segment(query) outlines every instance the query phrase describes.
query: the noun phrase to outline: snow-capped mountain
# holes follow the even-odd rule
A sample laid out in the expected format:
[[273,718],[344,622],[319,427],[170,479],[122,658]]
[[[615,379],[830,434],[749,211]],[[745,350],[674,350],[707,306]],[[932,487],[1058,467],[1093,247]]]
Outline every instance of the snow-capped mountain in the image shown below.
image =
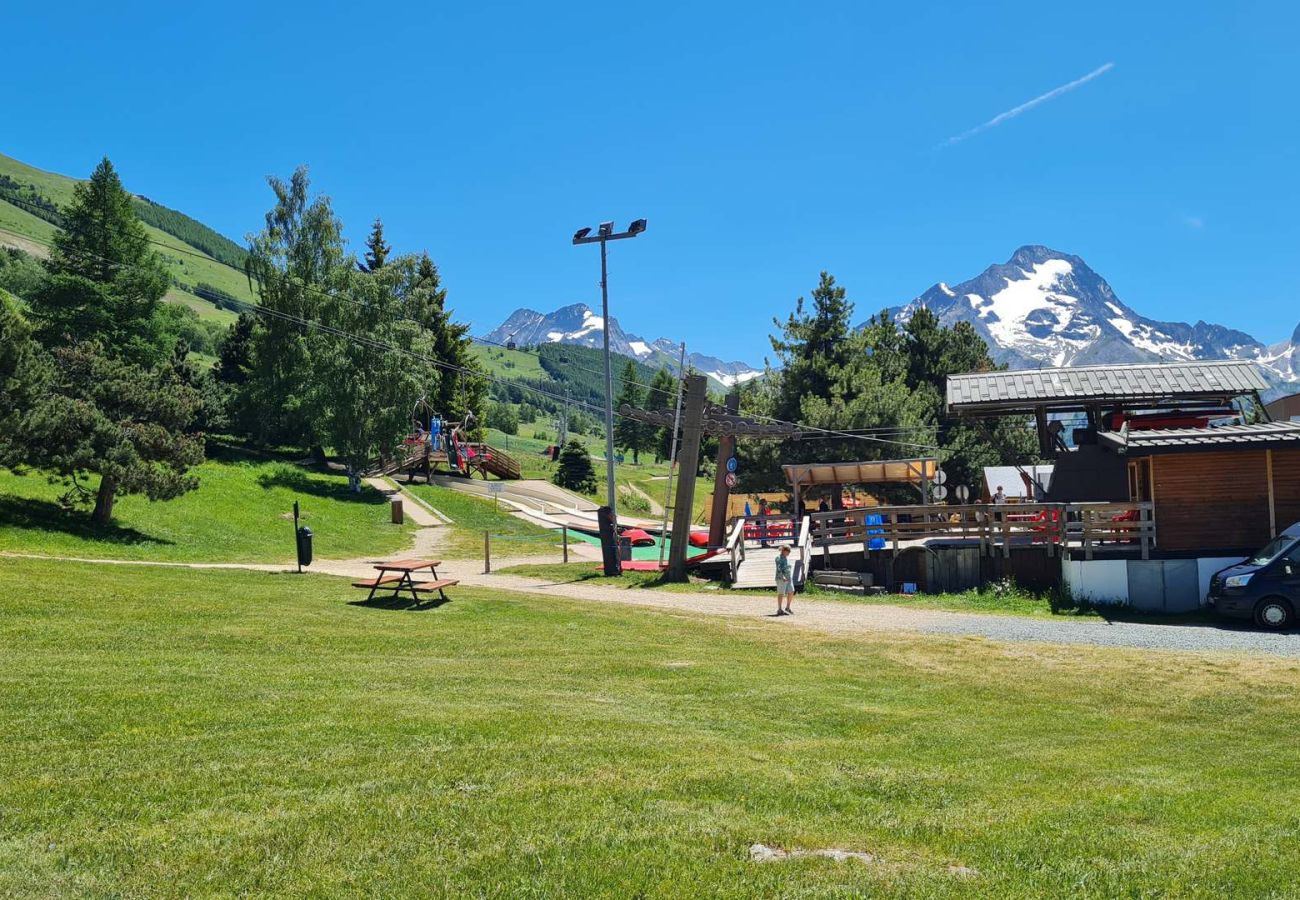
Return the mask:
[[1300,326],[1290,340],[1268,347],[1244,332],[1200,321],[1192,325],[1148,319],[1123,303],[1104,280],[1079,257],[1036,245],[1020,247],[1006,264],[991,266],[975,278],[952,286],[939,282],[905,306],[892,311],[903,321],[921,306],[927,307],[945,324],[968,320],[988,343],[993,357],[1016,368],[1209,359],[1249,359],[1260,365],[1271,380],[1281,383],[1300,381]]
[[[520,346],[559,342],[594,347],[602,347],[604,320],[587,306],[580,303],[566,306],[545,314],[529,309],[517,309],[500,325],[485,336],[488,341],[502,343],[512,339]],[[614,317],[610,318],[610,348],[612,352],[634,358],[651,366],[675,369],[678,363],[680,350],[677,343],[665,338],[649,342],[636,335],[625,332]],[[728,362],[698,353],[687,353],[687,364],[726,386],[742,383],[763,374],[761,370],[742,362]]]

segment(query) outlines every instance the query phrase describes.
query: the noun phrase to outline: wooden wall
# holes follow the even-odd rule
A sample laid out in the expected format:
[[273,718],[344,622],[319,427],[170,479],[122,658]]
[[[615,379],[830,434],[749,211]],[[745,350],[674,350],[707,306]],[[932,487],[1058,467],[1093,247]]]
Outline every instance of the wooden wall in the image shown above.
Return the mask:
[[1300,521],[1300,449],[1291,449],[1276,449],[1272,450],[1273,472],[1273,480],[1277,528],[1279,532]]
[[1271,538],[1265,450],[1237,450],[1176,453],[1154,456],[1154,513],[1159,550],[1241,549],[1247,551],[1259,548]]

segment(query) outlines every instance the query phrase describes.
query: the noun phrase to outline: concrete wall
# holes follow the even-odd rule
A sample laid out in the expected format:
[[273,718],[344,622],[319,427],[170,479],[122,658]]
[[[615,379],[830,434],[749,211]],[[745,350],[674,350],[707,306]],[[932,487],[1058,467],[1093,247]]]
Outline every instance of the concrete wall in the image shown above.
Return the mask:
[[1071,597],[1097,604],[1128,605],[1137,610],[1153,612],[1176,613],[1196,610],[1202,606],[1213,574],[1223,568],[1241,561],[1240,557],[1195,559],[1141,560],[1062,560],[1062,581]]
[[1129,599],[1128,560],[1093,560],[1089,561],[1062,559],[1062,581],[1070,595],[1077,600],[1085,600],[1096,605],[1126,605]]

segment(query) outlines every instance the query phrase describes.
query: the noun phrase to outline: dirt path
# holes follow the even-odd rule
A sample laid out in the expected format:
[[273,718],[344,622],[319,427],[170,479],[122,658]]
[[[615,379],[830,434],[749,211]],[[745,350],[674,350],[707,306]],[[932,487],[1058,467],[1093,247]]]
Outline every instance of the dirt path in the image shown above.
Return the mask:
[[[997,641],[1054,643],[1197,652],[1249,652],[1300,658],[1300,633],[1272,634],[1233,624],[1150,624],[1063,617],[1041,618],[963,613],[846,601],[798,599],[794,616],[776,618],[774,599],[719,590],[678,593],[499,574],[500,569],[537,559],[494,559],[494,574],[484,575],[481,560],[446,560],[439,568],[439,576],[458,580],[461,584],[585,602],[606,603],[748,621],[752,627],[796,628],[841,635],[908,632],[950,636],[977,636]],[[197,569],[238,569],[269,572],[292,571],[293,565],[249,563],[183,563],[85,559],[4,552],[4,556],[116,565],[145,565]],[[377,557],[345,560],[316,560],[310,572],[352,578],[373,576]],[[432,527],[416,530],[410,556],[440,557],[446,530]]]
[[623,485],[627,490],[646,501],[649,507],[651,516],[662,517],[664,513],[664,508],[662,504],[657,501],[637,485],[629,482],[624,482]]

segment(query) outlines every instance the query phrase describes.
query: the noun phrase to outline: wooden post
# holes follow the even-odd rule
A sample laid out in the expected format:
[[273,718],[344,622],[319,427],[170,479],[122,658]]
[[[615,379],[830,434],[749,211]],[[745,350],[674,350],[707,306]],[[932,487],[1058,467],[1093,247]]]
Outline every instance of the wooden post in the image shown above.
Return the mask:
[[1005,505],[999,512],[1002,524],[1003,542],[1003,556],[1009,558],[1010,554],[1011,534],[1010,521],[1007,516]]
[[490,532],[485,530],[484,535],[484,574],[490,574],[491,570],[490,553]]
[[[710,519],[709,547],[723,546],[726,542],[726,516],[728,504],[729,492],[725,479],[727,475],[726,464],[729,458],[734,455],[736,447],[736,439],[734,435],[719,435],[717,461]],[[725,407],[728,413],[735,414],[739,412],[740,393],[731,393],[726,396]]]
[[1043,458],[1050,459],[1055,457],[1055,449],[1048,431],[1048,425],[1045,407],[1040,406],[1035,409],[1035,418],[1040,446],[1040,452]]
[[569,549],[567,525],[563,525],[562,528],[563,550],[563,562],[567,564],[569,561]]
[[681,582],[687,580],[686,567],[691,521],[693,513],[694,493],[703,429],[704,408],[707,397],[707,378],[701,374],[686,377],[686,398],[682,421],[682,441],[679,451],[679,469],[677,495],[674,506],[673,526],[667,580]]
[[1277,535],[1277,526],[1275,496],[1273,472],[1273,455],[1271,449],[1266,449],[1266,471],[1269,508],[1270,539]]
[[1145,560],[1149,559],[1150,553],[1150,523],[1149,514],[1151,511],[1140,504],[1138,513],[1141,532],[1140,540],[1141,546],[1142,559]]

